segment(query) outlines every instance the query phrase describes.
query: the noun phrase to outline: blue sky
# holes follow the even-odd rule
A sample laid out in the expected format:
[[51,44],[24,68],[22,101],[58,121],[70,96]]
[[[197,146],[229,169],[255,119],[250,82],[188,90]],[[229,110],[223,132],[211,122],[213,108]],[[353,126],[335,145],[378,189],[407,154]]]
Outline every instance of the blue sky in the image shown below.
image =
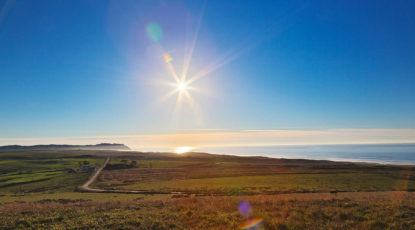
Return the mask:
[[[0,2],[0,138],[36,138],[127,135],[199,132],[254,130],[409,129],[415,129],[415,5],[413,1],[240,1],[236,4],[228,1],[31,1],[6,0]],[[174,81],[162,56],[167,52],[173,59],[171,63],[180,75],[194,40],[195,44],[187,76],[187,80],[207,69],[209,73],[188,85],[198,89],[188,90],[194,103],[193,107],[184,100],[176,105],[177,93],[166,99],[160,99],[173,89],[162,82]],[[163,35],[156,41],[150,39],[145,29],[152,23],[158,25]]]

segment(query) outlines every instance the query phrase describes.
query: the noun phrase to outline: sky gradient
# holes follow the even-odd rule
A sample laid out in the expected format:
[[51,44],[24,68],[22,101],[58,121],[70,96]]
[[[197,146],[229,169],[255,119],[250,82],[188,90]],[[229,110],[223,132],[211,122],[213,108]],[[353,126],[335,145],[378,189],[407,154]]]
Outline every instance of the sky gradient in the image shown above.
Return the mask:
[[[147,146],[216,145],[241,143],[258,144],[305,144],[415,142],[415,13],[415,1],[243,1],[236,3],[217,1],[91,1],[26,1],[0,0],[0,144],[17,144],[71,142],[128,142],[137,147]],[[165,82],[174,82],[170,65],[180,77],[185,73],[187,80],[198,78],[189,85],[190,104],[184,97],[179,104],[176,93],[166,96],[175,88]],[[245,130],[267,130],[253,134]],[[346,135],[338,130],[354,130]],[[354,131],[365,136],[358,140]],[[146,142],[142,140],[149,136],[154,138]],[[172,58],[167,61],[165,54]]]

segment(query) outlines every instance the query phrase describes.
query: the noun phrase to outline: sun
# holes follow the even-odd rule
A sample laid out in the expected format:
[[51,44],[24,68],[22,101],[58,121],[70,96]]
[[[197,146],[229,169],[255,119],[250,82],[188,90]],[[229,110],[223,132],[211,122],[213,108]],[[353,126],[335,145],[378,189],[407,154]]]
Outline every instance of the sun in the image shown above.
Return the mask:
[[187,84],[183,82],[179,82],[177,85],[177,88],[178,90],[184,92],[182,91],[186,91],[187,87]]
[[181,147],[176,147],[174,150],[175,153],[180,154],[186,153],[193,150],[195,148],[188,146],[183,146]]
[[[157,43],[160,49],[160,58],[163,62],[166,72],[174,79],[163,79],[162,83],[172,88],[165,93],[158,101],[163,102],[172,97],[177,96],[174,113],[178,112],[183,102],[186,102],[194,112],[197,117],[198,123],[202,124],[202,112],[197,110],[201,109],[192,96],[193,93],[200,93],[204,94],[209,93],[205,87],[195,86],[195,82],[202,78],[208,76],[213,72],[237,58],[252,48],[254,47],[242,43],[232,48],[223,55],[200,67],[196,72],[194,68],[190,68],[192,63],[196,60],[193,59],[199,34],[202,18],[204,14],[204,8],[203,8],[196,23],[196,27],[193,31],[193,38],[185,40],[190,42],[189,44],[185,43],[184,52],[182,55],[175,57],[172,52],[174,52],[174,47],[163,47],[159,42],[162,37],[163,32],[160,26],[154,23],[148,25],[147,30],[148,35],[151,40]],[[181,65],[177,69],[177,64]],[[188,70],[193,69],[193,71]]]

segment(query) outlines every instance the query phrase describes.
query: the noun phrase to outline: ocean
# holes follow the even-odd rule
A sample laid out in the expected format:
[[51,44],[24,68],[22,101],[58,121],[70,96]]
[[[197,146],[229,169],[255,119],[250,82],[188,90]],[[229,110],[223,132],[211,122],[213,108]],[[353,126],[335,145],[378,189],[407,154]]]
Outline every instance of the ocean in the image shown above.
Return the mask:
[[283,146],[266,146],[244,147],[214,147],[198,149],[196,151],[218,154],[226,154],[244,156],[265,156],[277,158],[302,159],[312,159],[327,160],[342,161],[365,162],[372,162],[388,164],[415,164],[415,144],[362,144],[358,145],[319,145]]

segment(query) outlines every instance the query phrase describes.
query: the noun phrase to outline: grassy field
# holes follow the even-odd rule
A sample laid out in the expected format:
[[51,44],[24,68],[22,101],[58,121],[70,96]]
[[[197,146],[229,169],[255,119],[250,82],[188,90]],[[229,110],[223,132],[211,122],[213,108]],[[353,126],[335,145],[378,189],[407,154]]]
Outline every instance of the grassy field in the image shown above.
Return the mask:
[[[68,200],[60,201],[45,201],[3,204],[0,208],[0,229],[24,229],[28,228],[53,229],[238,229],[251,218],[259,218],[263,220],[257,227],[264,229],[415,229],[415,193],[391,192],[365,193],[320,194],[295,194],[273,195],[196,197],[175,199],[169,198],[157,198],[145,200],[105,200],[85,201],[81,202]],[[249,203],[252,208],[252,214],[248,217],[243,217],[238,210],[238,204],[242,201]]]
[[[247,222],[253,219],[259,220],[257,227],[265,229],[415,229],[415,196],[414,169],[409,166],[394,166],[371,164],[355,164],[342,162],[273,159],[257,157],[241,157],[210,155],[196,153],[180,155],[161,153],[108,152],[102,151],[24,151],[20,152],[0,152],[0,229],[24,229],[28,228],[51,229],[200,229],[240,229]],[[109,154],[112,160],[92,186],[98,188],[154,191],[155,194],[87,193],[77,189],[92,175],[92,171],[78,170],[86,166],[95,167],[101,166]],[[252,209],[249,215],[243,215],[238,210],[238,204],[243,201],[248,203]],[[180,191],[186,193],[182,195],[157,194],[158,192]]]
[[[116,188],[120,189],[170,192],[179,191],[191,194],[220,195],[244,195],[310,192],[371,191],[415,190],[414,172],[411,167],[399,167],[368,164],[337,163],[324,161],[319,162],[296,160],[284,160],[260,158],[243,158],[207,157],[203,160],[199,157],[189,157],[183,156],[179,158],[172,158],[168,161],[164,160],[139,160],[136,167],[113,170],[104,170],[95,186],[102,188]],[[131,161],[116,159],[110,162],[115,165],[129,164]]]
[[379,174],[343,173],[337,173],[335,174],[287,174],[271,175],[249,176],[227,177],[163,181],[151,182],[122,186],[119,188],[138,190],[161,191],[181,191],[189,193],[200,193],[212,194],[235,195],[270,194],[300,192],[321,192],[344,191],[381,191],[415,189],[415,182],[402,179],[398,179]]
[[80,171],[76,173],[69,173],[70,170],[87,166],[93,167],[98,166],[104,162],[103,158],[95,156],[83,155],[74,155],[51,152],[46,154],[41,152],[35,152],[31,154],[27,152],[19,152],[15,153],[0,153],[0,198],[6,199],[12,197],[21,199],[25,196],[30,196],[42,194],[49,194],[69,192],[75,191],[78,186],[87,180],[91,173],[90,171]]

